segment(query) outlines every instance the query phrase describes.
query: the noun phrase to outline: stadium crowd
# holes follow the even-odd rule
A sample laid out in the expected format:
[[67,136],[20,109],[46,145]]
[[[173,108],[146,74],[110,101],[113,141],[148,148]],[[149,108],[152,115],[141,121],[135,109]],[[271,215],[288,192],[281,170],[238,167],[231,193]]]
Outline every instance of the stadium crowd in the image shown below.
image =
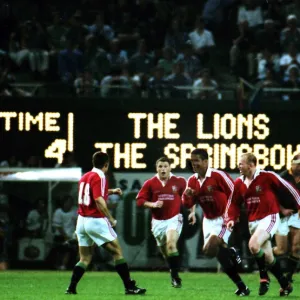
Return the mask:
[[[2,1],[1,16],[2,23],[1,36],[1,95],[9,95],[32,96],[38,94],[38,84],[47,84],[49,94],[54,94],[59,83],[59,93],[73,93],[79,96],[97,96],[101,97],[142,95],[144,97],[186,97],[198,99],[218,98],[217,89],[221,87],[234,86],[239,76],[265,87],[283,86],[290,87],[298,87],[300,59],[299,49],[300,31],[299,27],[300,9],[300,0],[264,0],[179,1],[130,0],[108,1],[78,0],[66,5],[58,1],[44,1],[40,3],[31,0],[23,1]],[[36,87],[28,90],[27,85]]]

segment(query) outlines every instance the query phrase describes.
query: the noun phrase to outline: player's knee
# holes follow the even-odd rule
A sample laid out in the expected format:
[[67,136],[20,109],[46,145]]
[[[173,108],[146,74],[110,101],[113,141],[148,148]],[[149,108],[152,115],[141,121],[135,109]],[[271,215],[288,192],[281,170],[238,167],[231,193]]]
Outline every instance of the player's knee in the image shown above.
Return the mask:
[[203,251],[205,255],[211,258],[216,257],[220,243],[219,238],[216,236],[211,236],[207,243],[205,245],[203,249]]
[[80,258],[80,262],[87,266],[91,263],[92,257],[93,256],[85,256]]
[[250,240],[249,243],[249,249],[252,254],[255,254],[259,252],[260,248],[260,246],[256,240]]
[[172,239],[171,241],[168,241],[166,246],[167,250],[167,253],[172,253],[177,252],[176,241],[175,243]]

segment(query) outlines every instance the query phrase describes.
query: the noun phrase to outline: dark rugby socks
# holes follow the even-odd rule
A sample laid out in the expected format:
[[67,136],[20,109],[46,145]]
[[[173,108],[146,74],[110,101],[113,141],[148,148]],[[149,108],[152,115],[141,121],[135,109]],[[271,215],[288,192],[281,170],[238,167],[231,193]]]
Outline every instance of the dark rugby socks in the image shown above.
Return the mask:
[[179,276],[180,266],[180,262],[179,253],[177,252],[172,253],[168,254],[167,261],[168,262],[172,278],[178,278]]
[[217,258],[222,267],[223,270],[227,275],[236,285],[240,290],[242,290],[246,289],[246,285],[245,285],[237,271],[236,264],[236,262],[233,262],[232,259],[229,249],[221,246],[217,255]]
[[78,262],[75,266],[73,270],[73,273],[71,278],[71,282],[69,288],[71,289],[75,289],[78,283],[82,277],[87,267],[84,263],[80,262]]
[[260,251],[256,254],[254,255],[259,269],[260,274],[260,278],[263,279],[268,279],[267,268],[266,270],[265,254],[261,248]]
[[121,278],[125,287],[126,288],[127,288],[131,281],[130,276],[130,274],[127,262],[126,261],[123,257],[122,259],[116,260],[115,263],[115,268],[117,272]]
[[275,257],[273,261],[269,266],[269,269],[270,271],[278,281],[281,286],[281,287],[285,288],[288,284],[287,278],[283,275],[279,262],[278,262]]
[[290,255],[288,258],[287,265],[288,274],[288,278],[291,280],[293,275],[296,271],[300,260],[300,258],[298,258],[294,256]]

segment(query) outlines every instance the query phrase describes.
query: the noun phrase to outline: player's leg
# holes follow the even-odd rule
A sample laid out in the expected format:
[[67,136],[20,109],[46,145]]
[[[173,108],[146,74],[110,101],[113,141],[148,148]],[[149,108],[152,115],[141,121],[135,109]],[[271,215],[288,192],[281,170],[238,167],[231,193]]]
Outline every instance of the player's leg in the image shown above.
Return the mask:
[[168,255],[167,250],[166,244],[162,245],[158,245],[158,247],[164,259],[167,260]]
[[291,253],[289,257],[288,258],[288,264],[287,266],[288,270],[287,277],[290,283],[291,281],[292,283],[292,278],[294,273],[296,272],[300,259],[300,228],[290,227],[290,233],[291,249]]
[[179,253],[177,247],[177,243],[179,238],[179,234],[177,230],[173,229],[171,229],[166,232],[166,247],[167,260],[169,265],[171,277],[171,282],[173,287],[177,288],[181,288],[182,284],[182,280],[179,276],[180,266],[180,260]]
[[146,291],[146,289],[140,288],[136,286],[136,282],[130,278],[130,273],[128,265],[124,257],[123,256],[122,250],[119,243],[117,239],[114,240],[106,243],[102,245],[112,256],[115,262],[115,268],[118,274],[122,280],[125,288],[125,293],[128,294],[144,294]]
[[273,252],[275,256],[280,256],[286,254],[288,250],[288,235],[281,235],[276,233],[275,238],[276,247],[275,245],[273,248]]
[[[250,232],[252,235],[249,242],[249,247],[250,251],[254,256],[256,260],[259,270],[260,274],[260,280],[259,295],[265,295],[269,289],[270,279],[267,272],[267,266],[270,265],[270,270],[278,279],[282,277],[280,267],[278,263],[274,259],[273,252],[271,247],[270,240],[277,230],[280,222],[279,214],[272,214],[259,221],[250,222],[249,226]],[[282,286],[286,286],[284,279],[280,279],[282,284]]]
[[288,250],[288,237],[289,231],[288,222],[288,218],[286,217],[284,217],[280,219],[280,222],[278,228],[276,232],[275,237],[276,246],[274,247],[273,248],[273,252],[275,256],[278,256],[286,254]]
[[230,233],[224,225],[224,222],[222,218],[211,220],[204,218],[203,221],[203,231],[205,239],[204,244],[203,251],[205,255],[212,258],[216,257],[221,265],[224,272],[234,283],[238,288],[235,293],[239,296],[246,296],[250,294],[250,290],[246,286],[238,273],[236,259],[232,254],[231,250],[227,248],[228,239],[230,235]]
[[216,257],[221,265],[224,272],[233,282],[238,288],[235,292],[238,296],[248,296],[250,293],[250,291],[243,281],[238,273],[236,260],[232,255],[231,251],[224,242],[223,239],[215,235],[211,235],[205,245],[203,250],[205,254],[209,257]]
[[90,263],[92,259],[92,247],[88,246],[79,246],[79,250],[80,260],[74,267],[71,279],[70,284],[67,290],[66,289],[66,294],[77,294],[76,289],[78,283],[82,277],[85,272],[86,269]]
[[76,288],[79,281],[82,277],[87,267],[90,263],[92,258],[92,247],[94,243],[92,239],[89,236],[85,229],[85,218],[81,216],[78,216],[78,218],[76,228],[76,233],[78,241],[79,246],[79,250],[80,260],[74,267],[69,287],[66,291],[66,294],[76,294]]
[[269,289],[270,279],[267,272],[267,266],[265,256],[265,254],[262,248],[262,246],[269,238],[270,240],[270,234],[263,229],[260,229],[258,227],[252,235],[249,241],[249,249],[251,253],[255,258],[256,262],[257,263],[260,275],[260,282],[259,295],[264,295]]
[[269,270],[272,273],[279,283],[281,287],[280,292],[280,296],[286,296],[291,293],[293,289],[291,285],[289,285],[289,283],[287,279],[284,275],[282,271],[279,263],[274,256],[273,251],[270,240],[267,240],[262,246],[261,248],[264,252],[265,256],[265,260]]
[[152,226],[151,231],[156,240],[158,246],[161,252],[168,263],[170,269],[171,277],[171,282],[173,287],[181,287],[181,280],[179,277],[178,272],[180,267],[180,263],[179,256],[177,248],[177,243],[182,230],[183,220],[182,214],[179,214],[168,220],[152,220]]

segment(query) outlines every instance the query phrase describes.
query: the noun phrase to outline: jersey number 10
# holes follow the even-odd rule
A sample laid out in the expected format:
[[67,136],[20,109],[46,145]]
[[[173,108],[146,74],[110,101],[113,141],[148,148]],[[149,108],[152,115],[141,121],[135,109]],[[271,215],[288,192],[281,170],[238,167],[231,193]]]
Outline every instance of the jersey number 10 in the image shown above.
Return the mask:
[[79,190],[79,194],[78,201],[79,205],[84,205],[89,206],[90,204],[90,185],[87,183],[81,182],[80,185]]

